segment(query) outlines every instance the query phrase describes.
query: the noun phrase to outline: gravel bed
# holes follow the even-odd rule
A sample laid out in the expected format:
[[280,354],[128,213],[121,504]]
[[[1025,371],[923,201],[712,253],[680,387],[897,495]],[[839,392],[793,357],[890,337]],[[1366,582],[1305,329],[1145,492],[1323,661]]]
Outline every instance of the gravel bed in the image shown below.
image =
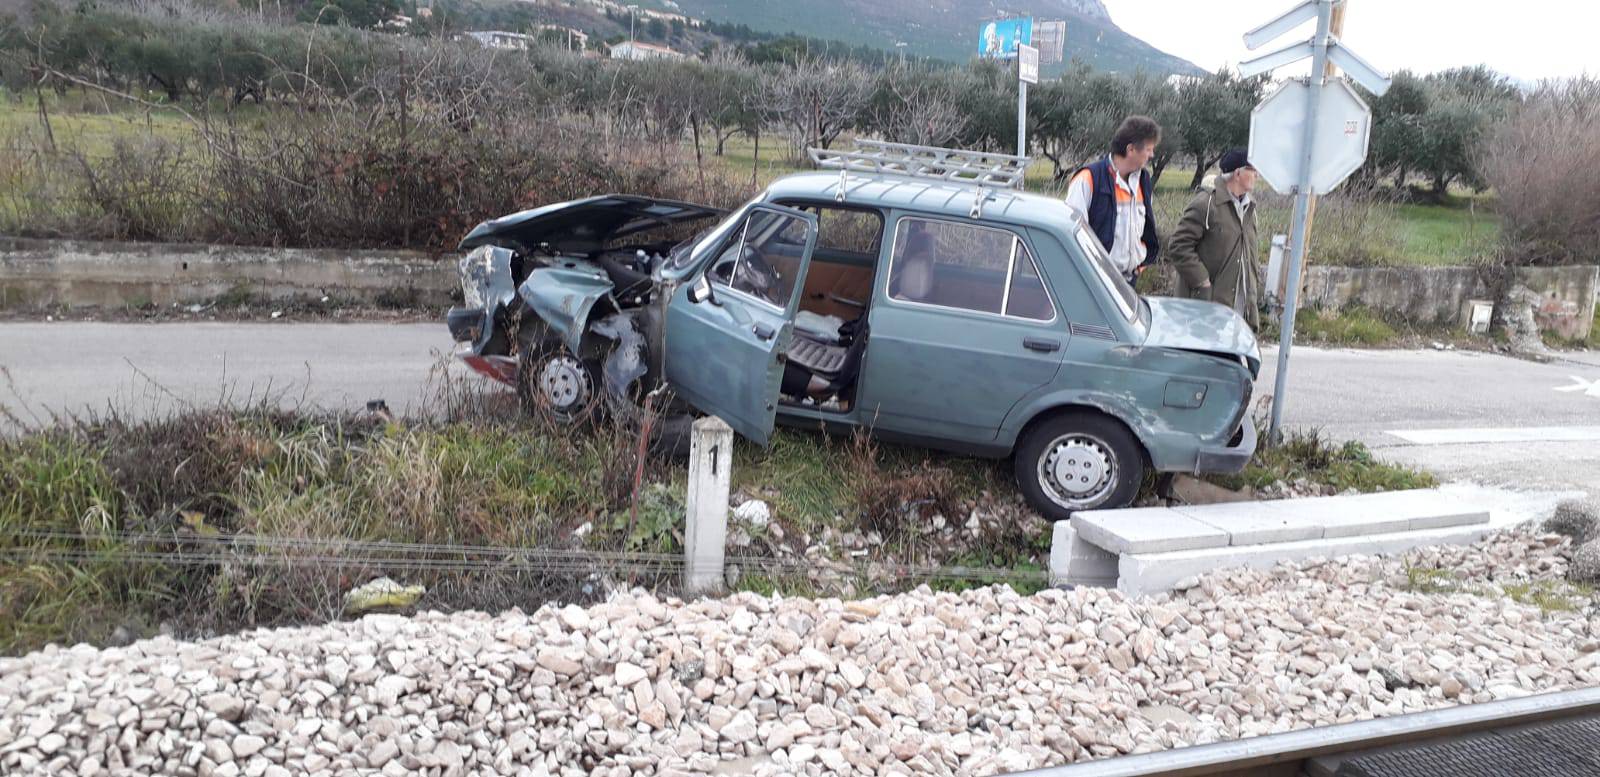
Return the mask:
[[1473,547],[1422,550],[1401,558],[1356,558],[1212,575],[1182,594],[1132,601],[1115,592],[1085,589],[1021,596],[1002,586],[957,593],[920,592],[860,601],[763,598],[749,594],[685,603],[634,592],[591,607],[543,608],[534,613],[378,615],[315,627],[250,632],[193,643],[157,638],[122,648],[56,647],[0,662],[0,772],[97,774],[115,771],[180,775],[403,774],[662,775],[895,774],[986,775],[1595,684],[1600,677],[1600,621],[1586,597],[1564,605],[1521,603],[1530,584],[1557,597],[1571,547],[1560,537],[1503,532]]

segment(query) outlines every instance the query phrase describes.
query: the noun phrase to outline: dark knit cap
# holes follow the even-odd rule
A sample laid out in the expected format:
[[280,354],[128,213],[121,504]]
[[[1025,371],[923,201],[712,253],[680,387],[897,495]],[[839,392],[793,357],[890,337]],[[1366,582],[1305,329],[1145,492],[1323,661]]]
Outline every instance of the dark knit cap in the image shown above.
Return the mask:
[[1220,171],[1224,174],[1230,174],[1242,167],[1253,167],[1247,158],[1246,148],[1236,147],[1225,151],[1219,162]]

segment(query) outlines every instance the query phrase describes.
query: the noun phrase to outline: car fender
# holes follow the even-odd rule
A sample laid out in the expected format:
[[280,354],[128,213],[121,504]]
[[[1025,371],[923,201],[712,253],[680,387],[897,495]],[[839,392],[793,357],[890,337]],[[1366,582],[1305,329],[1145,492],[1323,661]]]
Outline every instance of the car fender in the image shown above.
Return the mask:
[[613,284],[601,267],[588,262],[568,260],[557,266],[534,269],[521,286],[519,292],[524,301],[561,339],[574,354],[582,353],[582,344],[587,323],[598,302],[609,297],[613,289]]
[[1138,419],[1140,414],[1132,397],[1123,397],[1108,393],[1078,388],[1065,388],[1046,392],[1027,399],[1012,411],[1000,433],[1001,441],[1014,445],[1024,429],[1041,417],[1061,409],[1080,408],[1094,410],[1110,416],[1122,422],[1143,442],[1143,437]]

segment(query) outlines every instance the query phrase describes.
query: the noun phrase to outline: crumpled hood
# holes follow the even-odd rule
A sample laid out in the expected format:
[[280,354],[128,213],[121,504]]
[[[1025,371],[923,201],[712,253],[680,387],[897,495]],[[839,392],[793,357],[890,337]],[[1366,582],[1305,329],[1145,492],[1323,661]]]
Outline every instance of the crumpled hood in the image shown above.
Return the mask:
[[551,204],[500,217],[478,224],[459,244],[460,249],[470,249],[481,245],[512,242],[528,248],[547,243],[552,250],[563,253],[587,253],[595,251],[620,238],[653,229],[722,215],[724,211],[718,208],[671,200],[611,194]]
[[1151,322],[1144,346],[1229,354],[1244,357],[1253,376],[1259,372],[1260,356],[1258,343],[1247,322],[1233,309],[1223,305],[1204,301],[1162,297],[1145,297],[1151,309]]

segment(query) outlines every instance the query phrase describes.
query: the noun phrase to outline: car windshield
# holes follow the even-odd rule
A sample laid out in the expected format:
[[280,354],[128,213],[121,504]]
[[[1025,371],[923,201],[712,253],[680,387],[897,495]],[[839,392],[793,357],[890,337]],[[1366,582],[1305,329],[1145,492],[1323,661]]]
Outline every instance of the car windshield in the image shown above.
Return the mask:
[[710,228],[702,231],[673,247],[669,253],[666,264],[668,270],[678,273],[688,268],[694,261],[697,248],[712,245],[720,241],[724,235],[736,226],[742,223],[746,211],[762,198],[758,195],[731,212],[723,221]]
[[1120,312],[1130,323],[1139,324],[1143,311],[1143,303],[1138,294],[1112,263],[1105,249],[1089,229],[1080,215],[1074,214],[1074,236],[1081,249],[1089,256],[1096,275],[1111,294]]

